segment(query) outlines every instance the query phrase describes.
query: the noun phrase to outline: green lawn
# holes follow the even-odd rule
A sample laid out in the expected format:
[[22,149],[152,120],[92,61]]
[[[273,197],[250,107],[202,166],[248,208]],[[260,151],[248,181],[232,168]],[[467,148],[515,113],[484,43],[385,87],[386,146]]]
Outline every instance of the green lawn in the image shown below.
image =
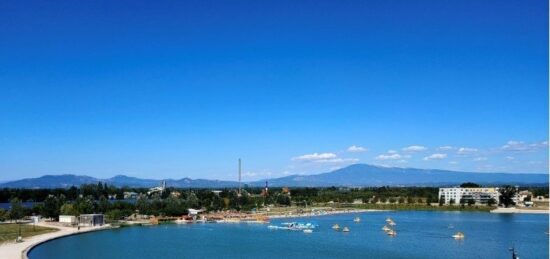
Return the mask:
[[[8,241],[15,241],[18,235],[19,228],[18,224],[0,224],[0,243]],[[23,238],[52,232],[59,231],[57,229],[38,226],[37,225],[34,229],[32,224],[21,224],[21,234]]]

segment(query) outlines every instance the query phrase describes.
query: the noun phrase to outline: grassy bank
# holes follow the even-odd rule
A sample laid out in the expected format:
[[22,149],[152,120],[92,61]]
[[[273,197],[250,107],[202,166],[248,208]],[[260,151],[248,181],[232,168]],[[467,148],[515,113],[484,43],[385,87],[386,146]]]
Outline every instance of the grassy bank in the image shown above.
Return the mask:
[[23,238],[43,234],[58,231],[58,229],[39,226],[34,226],[30,224],[0,224],[0,243],[5,243],[3,242],[11,241],[11,242],[15,241],[19,233],[19,225],[20,225],[21,229],[21,235]]

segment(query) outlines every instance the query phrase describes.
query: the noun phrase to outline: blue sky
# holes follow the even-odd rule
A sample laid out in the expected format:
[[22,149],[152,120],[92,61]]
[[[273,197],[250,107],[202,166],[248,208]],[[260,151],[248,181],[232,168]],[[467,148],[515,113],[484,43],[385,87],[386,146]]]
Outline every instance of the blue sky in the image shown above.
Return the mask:
[[250,180],[298,173],[305,174],[322,172],[354,163],[489,172],[548,172],[548,1],[404,1],[153,1],[24,1],[1,1],[0,9],[0,181],[51,174],[71,173],[105,177],[121,174],[151,178],[202,178],[235,179],[237,157],[243,158],[245,178]]

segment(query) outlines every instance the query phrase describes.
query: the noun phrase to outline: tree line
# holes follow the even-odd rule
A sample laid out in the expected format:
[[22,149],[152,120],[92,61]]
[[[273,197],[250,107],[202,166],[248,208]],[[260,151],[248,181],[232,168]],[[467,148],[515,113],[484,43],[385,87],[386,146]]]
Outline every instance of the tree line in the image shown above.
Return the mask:
[[[153,215],[180,216],[187,213],[188,208],[203,208],[209,211],[231,210],[242,211],[248,211],[270,205],[283,206],[295,205],[305,207],[317,204],[333,202],[337,204],[349,204],[357,202],[368,204],[420,204],[428,206],[438,202],[442,205],[438,192],[440,188],[432,187],[389,187],[341,188],[337,187],[319,188],[271,188],[266,196],[263,188],[251,188],[245,187],[240,194],[234,189],[224,189],[214,193],[212,189],[197,189],[167,188],[164,192],[151,195],[147,195],[148,188],[120,188],[102,183],[97,183],[62,189],[11,189],[5,188],[0,190],[0,202],[10,201],[10,211],[0,209],[0,221],[7,220],[16,220],[25,216],[38,215],[47,218],[56,218],[60,215],[76,215],[92,213],[104,213],[110,219],[120,219],[135,213]],[[507,206],[513,203],[512,198],[515,193],[515,187],[502,187],[501,192],[501,198],[499,202]],[[535,196],[540,195],[548,196],[548,187],[532,187],[523,189],[529,189]],[[140,195],[134,200],[123,200],[123,192],[136,192]],[[22,201],[32,201],[36,203],[30,208],[23,206]],[[461,200],[460,205],[473,205],[473,200]],[[475,183],[464,183],[465,187],[474,187]],[[489,205],[493,205],[498,201],[492,201]]]

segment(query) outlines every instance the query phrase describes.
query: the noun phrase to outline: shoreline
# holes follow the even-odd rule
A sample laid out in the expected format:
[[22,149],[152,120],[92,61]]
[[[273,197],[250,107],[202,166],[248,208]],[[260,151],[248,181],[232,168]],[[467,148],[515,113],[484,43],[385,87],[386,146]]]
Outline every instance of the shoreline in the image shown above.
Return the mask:
[[291,218],[310,217],[325,216],[329,215],[348,214],[358,213],[373,212],[377,212],[392,211],[394,210],[376,209],[348,209],[350,210],[328,211],[327,211],[323,213],[312,213],[288,214],[284,214],[268,215],[267,217],[270,219]]
[[68,236],[82,234],[101,230],[112,229],[113,227],[108,224],[102,226],[96,227],[81,227],[79,231],[77,228],[71,227],[59,226],[48,224],[42,222],[35,225],[46,227],[53,228],[57,229],[57,231],[40,235],[32,236],[24,239],[24,241],[20,243],[17,243],[13,241],[7,242],[0,244],[0,253],[2,256],[2,258],[11,259],[17,259],[21,258],[24,259],[28,259],[28,254],[32,249],[41,244],[45,243],[49,241]]
[[546,210],[524,209],[512,208],[498,208],[494,210],[489,211],[491,212],[489,213],[504,214],[550,214],[550,210],[546,209]]

